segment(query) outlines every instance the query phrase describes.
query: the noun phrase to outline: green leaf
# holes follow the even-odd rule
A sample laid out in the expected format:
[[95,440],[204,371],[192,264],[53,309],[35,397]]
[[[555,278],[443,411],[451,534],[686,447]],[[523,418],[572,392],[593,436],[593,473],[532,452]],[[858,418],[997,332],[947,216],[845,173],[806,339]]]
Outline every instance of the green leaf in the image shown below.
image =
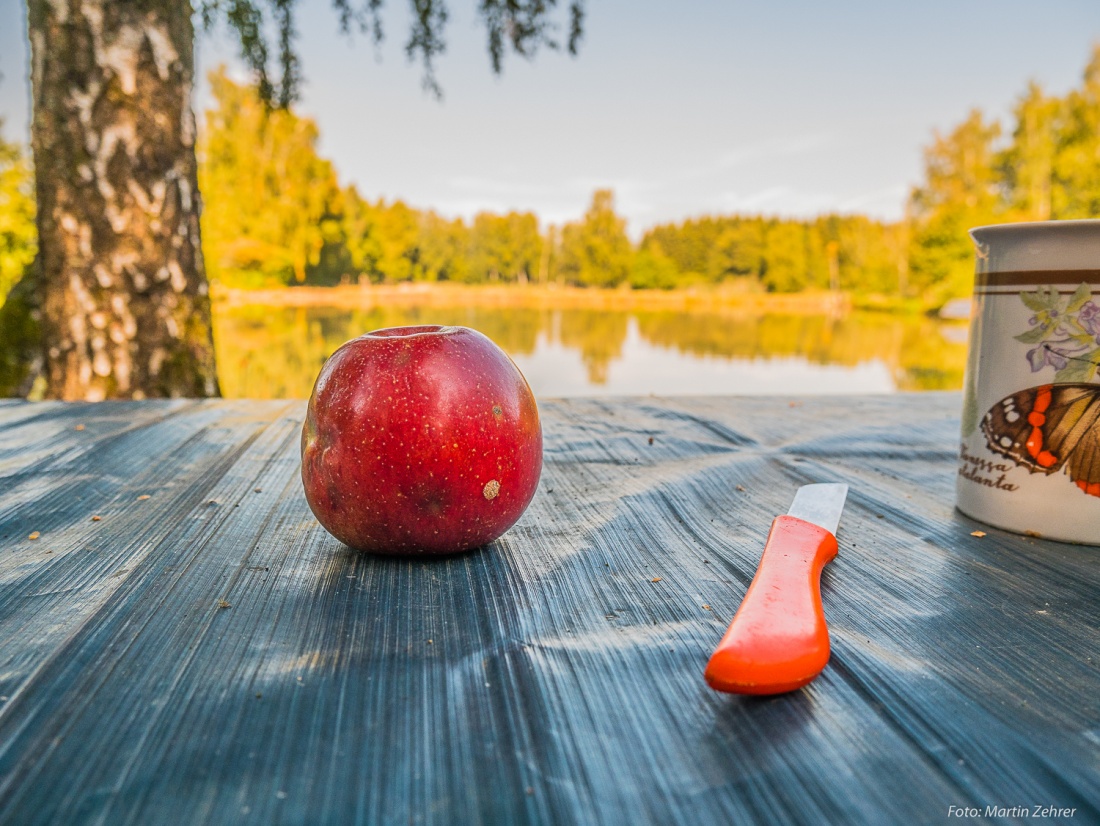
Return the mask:
[[1089,362],[1088,367],[1086,380],[1091,381],[1100,369],[1100,348],[1097,348],[1080,357]]
[[1040,312],[1044,310],[1048,310],[1052,308],[1049,295],[1044,296],[1040,290],[1034,293],[1020,292],[1020,300],[1030,309],[1036,312]]
[[[1097,365],[1087,357],[1075,357],[1069,361],[1066,367],[1058,371],[1055,376],[1055,381],[1068,383],[1085,382],[1090,381],[1096,372]],[[1100,351],[1091,354],[1094,358]]]
[[1067,308],[1067,312],[1077,312],[1085,303],[1091,299],[1091,287],[1087,282],[1082,282],[1070,299]]
[[1021,334],[1014,336],[1016,340],[1026,344],[1035,344],[1041,342],[1047,335],[1047,331],[1043,326],[1038,326]]

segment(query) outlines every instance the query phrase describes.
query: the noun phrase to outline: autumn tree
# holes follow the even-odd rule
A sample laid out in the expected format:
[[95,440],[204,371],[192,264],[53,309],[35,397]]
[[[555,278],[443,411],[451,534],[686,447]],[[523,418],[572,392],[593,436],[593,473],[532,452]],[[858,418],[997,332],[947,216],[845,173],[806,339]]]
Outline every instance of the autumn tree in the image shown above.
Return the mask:
[[1094,50],[1083,75],[1081,87],[1070,92],[1061,103],[1061,116],[1055,127],[1051,190],[1051,216],[1059,219],[1094,218],[1100,215],[1100,44]]
[[344,191],[345,206],[342,236],[348,252],[351,274],[358,283],[386,283],[452,281],[466,281],[469,277],[469,230],[461,219],[449,219],[430,211],[418,210],[401,200],[368,202],[361,197],[353,187]]
[[632,288],[670,290],[682,285],[679,272],[673,259],[665,253],[660,243],[653,241],[639,248],[633,257],[629,278],[629,282]]
[[913,247],[910,257],[911,286],[924,295],[964,295],[968,293],[973,274],[973,253],[967,229],[994,221],[1001,203],[1000,182],[995,170],[996,139],[1002,134],[1000,124],[986,120],[980,111],[974,109],[963,123],[946,135],[936,134],[932,143],[925,151],[923,184],[915,189],[911,196],[913,220]]
[[35,205],[33,190],[33,175],[28,157],[19,145],[5,141],[0,132],[0,396],[15,393],[26,395],[30,388],[28,381],[36,354],[33,342],[38,334],[38,326],[31,312],[26,287],[18,291],[12,289],[21,280],[33,261],[36,250]]
[[[815,230],[823,244],[829,273],[830,285],[849,292],[895,296],[900,295],[907,277],[908,250],[904,242],[904,228],[900,222],[889,223],[878,221],[862,215],[826,215],[813,221]],[[835,274],[836,284],[832,283]]]
[[812,286],[821,286],[821,278],[814,278],[814,269],[819,270],[826,264],[822,250],[816,256],[812,247],[812,236],[806,225],[801,222],[774,220],[768,222],[764,229],[765,262],[760,278],[765,288],[772,292],[794,292]]
[[[314,122],[287,109],[272,109],[264,104],[255,88],[232,82],[223,67],[210,75],[211,91],[216,105],[206,112],[204,133],[199,143],[199,182],[204,196],[203,247],[211,279],[229,283],[257,283],[244,274],[253,273],[260,280],[286,284],[306,283],[307,275],[322,267],[325,250],[342,245],[343,197],[333,165],[316,153],[319,130]],[[313,283],[333,280],[314,276]]]
[[462,218],[447,218],[429,210],[419,210],[401,201],[371,203],[363,200],[352,188],[344,194],[345,207],[342,234],[356,278],[371,283],[430,282],[448,281],[463,283],[524,283],[537,273],[546,240],[540,235],[537,218],[533,213],[510,212],[502,215],[485,212],[477,214],[469,227]]
[[536,216],[532,213],[513,212],[502,215],[483,212],[475,216],[470,233],[470,255],[469,264],[471,276],[479,281],[522,283],[527,283],[537,271],[543,247]]
[[5,141],[3,137],[3,121],[0,119],[0,304],[33,260],[37,246],[35,228],[35,206],[33,190],[33,175],[29,158],[19,145]]
[[357,281],[368,284],[372,279],[370,274],[375,270],[376,262],[382,257],[381,242],[378,233],[377,208],[359,194],[355,187],[351,186],[344,191],[344,208],[345,242],[350,261],[351,269]]
[[[195,11],[207,27],[223,22],[234,32],[265,102],[285,106],[294,100],[301,74],[295,50],[295,0],[200,0],[196,8],[187,0],[27,0],[31,48],[33,115],[31,126],[37,201],[38,265],[19,283],[40,323],[39,360],[44,366],[46,396],[86,400],[217,394],[207,281],[200,239],[201,201],[198,188],[192,92]],[[493,70],[499,72],[507,50],[528,58],[544,47],[558,48],[558,31],[565,28],[568,51],[575,52],[582,31],[583,0],[570,0],[564,25],[556,24],[554,0],[481,0],[476,7],[488,34],[487,46]],[[405,47],[408,55],[423,65],[425,86],[438,94],[433,61],[443,51],[447,9],[444,0],[412,0],[412,27]],[[381,40],[383,0],[332,0],[344,31],[359,27]]]
[[589,208],[580,222],[566,224],[562,230],[559,270],[568,282],[585,286],[614,287],[626,282],[631,269],[632,247],[626,232],[626,221],[615,213],[613,192],[605,189],[595,191]]
[[378,244],[380,255],[374,266],[384,282],[393,283],[413,280],[418,271],[420,228],[417,211],[402,201],[398,200],[387,206],[380,202],[376,215]]
[[1018,100],[1014,110],[1015,124],[1010,143],[995,159],[996,171],[1001,180],[1006,199],[1005,206],[1016,220],[1044,221],[1051,218],[1057,123],[1062,105],[1058,99],[1045,95],[1040,86],[1032,81],[1025,94]]
[[650,228],[643,236],[639,246],[640,252],[654,254],[657,250],[671,261],[677,270],[679,283],[703,282],[708,279],[708,274],[713,262],[715,246],[727,223],[722,217],[689,218],[677,224],[664,224]]
[[762,283],[762,277],[767,267],[766,220],[759,218],[736,218],[721,224],[707,256],[706,271],[710,280],[718,283],[729,280]]
[[973,252],[966,230],[982,224],[1009,221],[1090,218],[1100,215],[1100,46],[1095,47],[1084,72],[1081,86],[1062,97],[1046,95],[1038,84],[1031,83],[1015,104],[1009,125],[987,120],[977,109],[947,135],[937,134],[925,152],[924,181],[912,191],[910,199],[908,278],[911,289],[934,303],[948,297],[969,295],[972,283]]
[[470,230],[461,218],[448,219],[429,210],[419,213],[418,261],[424,280],[465,282],[471,279],[472,266],[469,255],[470,241]]

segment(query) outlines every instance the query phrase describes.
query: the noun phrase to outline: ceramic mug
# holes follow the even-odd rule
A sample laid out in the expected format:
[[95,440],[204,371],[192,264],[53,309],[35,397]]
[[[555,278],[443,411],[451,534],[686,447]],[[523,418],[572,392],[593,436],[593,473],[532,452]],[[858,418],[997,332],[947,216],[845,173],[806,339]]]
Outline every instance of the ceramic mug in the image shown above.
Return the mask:
[[976,228],[969,232],[977,248],[976,276],[965,381],[957,497],[958,509],[975,519],[1006,530],[1070,542],[1100,545],[1100,294],[1100,219],[1008,224]]

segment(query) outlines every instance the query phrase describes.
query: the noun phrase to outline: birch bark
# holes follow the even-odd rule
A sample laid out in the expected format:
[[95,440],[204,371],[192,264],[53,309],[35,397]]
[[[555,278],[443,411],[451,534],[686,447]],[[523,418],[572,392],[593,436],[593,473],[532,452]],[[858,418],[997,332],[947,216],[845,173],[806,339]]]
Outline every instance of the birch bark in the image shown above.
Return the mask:
[[28,0],[33,96],[32,141],[35,158],[46,396],[74,400],[218,395],[207,284],[201,252],[195,148],[195,122],[191,104],[194,38],[191,3],[177,0]]

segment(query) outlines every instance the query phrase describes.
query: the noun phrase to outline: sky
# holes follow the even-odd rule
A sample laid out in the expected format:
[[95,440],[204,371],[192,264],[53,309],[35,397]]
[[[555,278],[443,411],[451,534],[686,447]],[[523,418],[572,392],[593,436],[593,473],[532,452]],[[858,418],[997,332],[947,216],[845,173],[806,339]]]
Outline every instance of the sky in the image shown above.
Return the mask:
[[[420,67],[405,60],[406,2],[388,0],[385,13],[386,39],[378,49],[364,36],[341,36],[329,0],[299,0],[299,40],[305,83],[298,110],[319,122],[321,154],[333,161],[343,184],[354,183],[364,197],[396,199],[449,216],[470,217],[479,211],[533,210],[544,224],[579,219],[597,188],[610,188],[634,238],[653,225],[706,214],[747,213],[803,218],[827,212],[859,212],[890,221],[901,216],[908,189],[920,181],[923,150],[935,133],[952,130],[975,107],[1004,121],[1030,80],[1059,95],[1076,86],[1100,33],[1100,5],[1093,0],[923,0],[919,3],[890,0],[588,0],[585,34],[578,57],[543,50],[533,61],[509,55],[502,76],[493,76],[473,0],[451,0],[446,52],[436,64],[445,97],[440,101],[422,91]],[[8,139],[26,140],[29,108],[28,54],[23,0],[0,0],[0,112]],[[222,62],[244,78],[234,47],[223,31],[199,38],[197,111],[211,105],[205,73]]]

